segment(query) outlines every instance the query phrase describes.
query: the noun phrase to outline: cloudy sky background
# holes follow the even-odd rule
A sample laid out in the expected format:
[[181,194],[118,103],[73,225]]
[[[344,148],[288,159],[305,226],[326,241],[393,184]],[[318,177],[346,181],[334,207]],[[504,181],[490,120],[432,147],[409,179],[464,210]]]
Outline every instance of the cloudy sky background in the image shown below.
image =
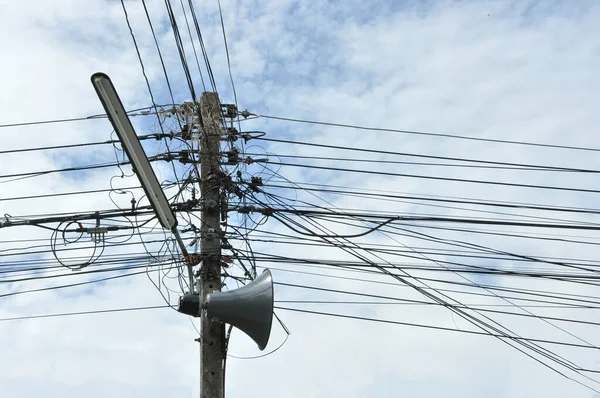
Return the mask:
[[[359,2],[221,1],[239,107],[259,114],[471,136],[599,148],[597,98],[600,87],[600,7],[596,2],[504,1]],[[280,311],[280,316],[292,333],[283,348],[265,358],[227,360],[227,397],[434,397],[594,397],[594,392],[564,378],[494,338]],[[0,388],[4,398],[41,394],[60,397],[198,396],[198,335],[187,317],[167,308],[160,310],[0,322]],[[119,1],[63,1],[1,2],[0,124],[88,116],[103,112],[88,78],[100,70],[110,75],[127,109],[149,106],[151,102]],[[393,133],[364,131],[259,119],[243,122],[244,129],[265,131],[268,137],[421,154],[599,169],[600,161],[594,152],[497,144]],[[595,208],[598,194],[495,186],[284,167],[279,172],[291,181],[351,186],[410,193]],[[93,285],[0,298],[0,318],[52,313],[165,304],[163,298],[144,274]],[[304,164],[520,183],[599,189],[595,175],[394,165],[390,166],[296,160]],[[99,120],[1,129],[1,150],[100,141],[112,138],[109,121]],[[1,175],[115,161],[113,147],[101,146],[73,150],[0,154]],[[107,188],[117,168],[78,173],[61,173],[12,182],[0,181],[0,198]],[[414,229],[444,238],[462,240],[522,254],[595,260],[595,246]],[[445,309],[404,306],[306,306],[302,308],[470,330],[471,326]],[[219,93],[224,102],[233,102],[217,1],[194,1]],[[0,201],[0,215],[17,216],[114,208],[106,193],[39,200]],[[125,2],[157,104],[171,101],[144,11],[139,1]],[[163,1],[147,1],[177,103],[190,99]],[[407,287],[274,271],[276,281],[423,300]],[[407,203],[388,203],[320,195],[338,207],[402,214],[493,216]],[[498,321],[526,336],[576,342],[574,338],[539,320],[497,316]],[[475,276],[476,282],[595,295],[592,286]],[[276,247],[258,243],[252,249],[289,256],[356,260],[331,248]],[[361,154],[257,141],[253,150],[268,153],[357,157]],[[61,279],[0,284],[0,294],[97,278],[103,275],[71,275]],[[348,300],[354,298],[276,286],[276,300]],[[588,368],[600,369],[596,350],[551,346],[552,350]],[[0,241],[49,239],[50,231],[18,227],[0,229]],[[397,234],[391,238],[379,233],[355,241],[394,245],[398,248],[429,246],[425,242]],[[252,341],[234,329],[229,353],[237,357],[261,355]],[[273,267],[386,282],[392,278],[278,264]],[[593,344],[600,345],[595,327],[560,323],[561,327]],[[600,321],[595,310],[543,311],[545,315]],[[134,118],[139,135],[159,132],[153,117]],[[188,54],[192,56],[180,2],[173,2]],[[275,323],[267,353],[280,345],[286,335]],[[594,242],[596,232],[549,231]],[[197,93],[203,92],[194,58],[188,58]],[[597,223],[595,216],[557,215],[563,219]],[[286,228],[271,219],[262,229],[288,233]],[[116,180],[118,187],[138,185],[133,177]],[[459,281],[454,274],[419,274]],[[328,206],[306,193],[297,198]],[[159,164],[160,175],[169,178],[169,165]],[[115,198],[121,207],[129,207],[129,196]],[[156,153],[166,150],[158,143],[146,146]],[[15,249],[15,243],[0,243],[0,250]],[[482,298],[455,297],[475,303],[487,302]],[[354,233],[357,229],[337,227],[336,233]],[[373,159],[393,159],[382,155],[361,155]],[[512,266],[508,261],[483,265]],[[577,377],[598,390],[599,384]],[[293,192],[282,190],[278,194],[295,197]],[[33,262],[49,256],[30,256]]]

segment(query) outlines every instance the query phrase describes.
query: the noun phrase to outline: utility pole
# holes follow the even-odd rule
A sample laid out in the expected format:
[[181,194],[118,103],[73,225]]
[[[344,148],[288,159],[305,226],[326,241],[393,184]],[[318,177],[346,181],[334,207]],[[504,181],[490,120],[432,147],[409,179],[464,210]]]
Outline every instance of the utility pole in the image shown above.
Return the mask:
[[[155,213],[163,227],[174,234],[188,265],[190,284],[190,292],[180,297],[178,311],[187,315],[200,317],[200,398],[224,398],[225,336],[224,322],[239,328],[256,342],[260,350],[264,350],[268,342],[273,320],[273,285],[271,273],[267,270],[259,277],[242,287],[231,291],[221,293],[222,282],[221,277],[221,221],[227,222],[227,195],[221,192],[225,174],[221,171],[220,140],[223,132],[221,127],[222,116],[234,118],[238,112],[234,105],[227,105],[225,114],[221,113],[221,104],[217,93],[205,92],[201,94],[199,115],[201,119],[199,135],[201,225],[200,230],[200,268],[196,275],[196,294],[193,282],[193,266],[199,260],[196,255],[190,256],[177,228],[177,219],[153,170],[117,93],[109,77],[101,72],[91,76],[92,83],[105,110],[130,160]],[[189,119],[186,110],[182,108],[182,112],[188,121],[185,131],[190,139],[194,131],[193,116]],[[180,153],[182,164],[190,161],[184,151]],[[237,158],[237,151],[228,154],[232,161]],[[98,222],[94,233],[101,233]],[[192,115],[198,112],[192,104]],[[231,178],[225,186],[231,188]]]
[[[220,179],[220,161],[221,113],[221,105],[217,93],[203,92],[200,99],[200,111],[203,125],[201,129],[200,140],[200,150],[201,168],[200,172],[201,212],[201,232],[200,247],[202,263],[197,281],[198,285],[201,303],[205,302],[207,294],[221,290],[221,237],[220,218],[221,214]],[[200,398],[224,398],[224,371],[223,367],[225,331],[224,323],[201,316],[200,321]]]

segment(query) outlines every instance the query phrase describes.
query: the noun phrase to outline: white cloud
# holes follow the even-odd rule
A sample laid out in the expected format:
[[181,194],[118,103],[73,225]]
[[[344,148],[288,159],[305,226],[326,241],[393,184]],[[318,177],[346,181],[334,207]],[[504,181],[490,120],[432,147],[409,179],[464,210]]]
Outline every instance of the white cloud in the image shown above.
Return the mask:
[[[502,139],[600,147],[594,129],[598,124],[595,99],[599,90],[600,44],[597,38],[600,10],[594,2],[560,3],[551,6],[496,1],[387,4],[272,1],[242,2],[222,1],[239,107],[266,114]],[[230,358],[227,363],[227,396],[346,397],[444,396],[453,397],[507,396],[592,397],[591,391],[563,378],[494,338],[278,311],[293,335],[274,355],[252,360]],[[173,310],[157,310],[0,323],[0,340],[5,342],[0,366],[4,397],[19,397],[42,393],[54,396],[198,396],[198,348],[190,321]],[[1,124],[102,113],[88,77],[100,69],[110,74],[128,109],[149,105],[149,96],[119,2],[64,2],[57,4],[6,5],[0,21],[9,40],[0,42]],[[244,122],[245,129],[266,131],[268,137],[423,154],[600,169],[595,153],[525,147],[261,120]],[[291,180],[427,194],[596,208],[595,194],[540,190],[285,168],[280,172]],[[162,297],[144,274],[105,282],[90,291],[84,287],[0,298],[0,317],[163,304]],[[110,140],[110,124],[104,120],[3,129],[0,150]],[[398,165],[391,167],[372,165],[371,170],[559,186],[597,187],[596,177],[543,172],[533,173]],[[517,253],[594,260],[596,248],[577,244],[483,236],[454,231],[418,229],[435,236],[471,242]],[[114,161],[113,149],[92,147],[69,151],[0,155],[2,174],[8,174]],[[472,330],[467,322],[442,308],[403,305],[346,307],[332,304],[305,308]],[[84,180],[59,173],[0,185],[0,198],[89,189],[107,189],[115,169],[86,172]],[[233,102],[216,2],[195,5],[222,101]],[[0,214],[25,215],[113,208],[106,194],[44,200],[0,201]],[[157,104],[170,102],[164,76],[141,4],[126,2]],[[421,300],[423,296],[405,287],[273,271],[277,281]],[[190,98],[162,1],[147,1],[177,102]],[[407,203],[379,202],[349,197],[335,201],[335,206],[392,212],[459,215],[465,212]],[[577,341],[547,324],[523,318],[489,315],[525,336]],[[573,294],[594,295],[594,286],[489,277],[485,282],[513,288],[548,289]],[[253,250],[287,256],[356,260],[336,250],[256,243]],[[392,159],[385,155],[350,153],[252,140],[272,153]],[[99,278],[101,273],[47,280],[0,284],[0,293]],[[277,286],[277,299],[325,299],[350,300],[354,297]],[[49,238],[47,231],[17,227],[0,229],[0,240]],[[576,348],[550,347],[586,367],[598,367],[595,352]],[[391,277],[273,264],[279,268],[390,282]],[[257,356],[255,344],[236,329],[229,352],[235,356]],[[197,91],[202,91],[179,3],[173,1]],[[420,247],[434,245],[402,235],[396,238],[401,245],[379,234],[356,241]],[[596,327],[560,323],[570,331],[597,345]],[[543,314],[599,321],[590,310],[556,310]],[[136,119],[138,134],[159,131],[155,120]],[[502,303],[499,299],[454,294],[466,303]],[[416,275],[459,281],[458,277],[442,272],[409,271]],[[280,345],[286,335],[276,323],[268,350]],[[286,233],[290,232],[271,219],[262,229]],[[120,187],[138,185],[133,177],[116,180]],[[359,168],[364,164],[328,162],[327,166]],[[587,239],[596,239],[595,232],[568,233]],[[570,216],[574,220],[596,222],[596,216]],[[170,178],[169,166],[160,164],[161,177]],[[306,194],[299,193],[298,199],[325,204]],[[128,208],[130,196],[121,195],[118,204]],[[432,264],[427,261],[407,258],[404,263]],[[454,288],[440,283],[430,283],[437,288]],[[148,142],[148,150],[158,151],[158,146]],[[403,260],[386,254],[390,262]],[[15,244],[0,244],[1,251]],[[179,293],[171,292],[172,304]]]

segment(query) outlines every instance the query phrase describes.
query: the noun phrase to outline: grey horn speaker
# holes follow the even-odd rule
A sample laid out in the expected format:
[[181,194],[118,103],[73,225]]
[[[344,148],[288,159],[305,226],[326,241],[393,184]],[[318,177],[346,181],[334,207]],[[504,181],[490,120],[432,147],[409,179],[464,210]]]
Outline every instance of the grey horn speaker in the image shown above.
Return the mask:
[[268,342],[272,325],[274,300],[273,283],[271,273],[267,268],[258,278],[242,287],[234,290],[222,292],[214,292],[207,295],[205,305],[208,317],[235,326],[254,340],[261,351],[265,348]]

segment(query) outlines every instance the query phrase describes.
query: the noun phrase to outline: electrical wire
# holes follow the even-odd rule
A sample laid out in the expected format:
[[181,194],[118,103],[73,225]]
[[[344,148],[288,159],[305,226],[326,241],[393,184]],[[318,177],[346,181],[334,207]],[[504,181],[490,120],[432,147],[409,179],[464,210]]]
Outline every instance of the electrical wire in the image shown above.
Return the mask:
[[186,57],[182,39],[179,30],[175,15],[170,0],[165,0],[164,2],[166,7],[169,18],[170,24],[174,37],[177,49],[179,54],[180,60],[191,96],[194,103],[196,104],[198,103],[193,81],[190,72]]
[[[324,148],[338,150],[372,153],[383,155],[430,159],[456,162],[459,164],[451,163],[424,163],[373,159],[324,156],[314,156],[283,154],[277,154],[276,157],[281,158],[290,158],[320,160],[352,162],[380,164],[406,164],[413,165],[461,167],[506,170],[536,171],[582,173],[599,174],[600,170],[592,169],[524,163],[492,161],[488,160],[433,155],[372,149],[368,148],[360,148],[345,146],[290,140],[257,137],[256,139],[272,142],[287,143],[297,145]],[[246,156],[262,156],[270,154],[261,154],[245,153]],[[262,160],[254,160],[257,162],[265,162]]]
[[[26,126],[39,125],[70,122],[79,121],[91,120],[98,119],[107,118],[107,114],[97,114],[83,117],[69,118],[47,120],[27,122],[12,123],[6,124],[0,124],[0,128],[5,128]],[[131,113],[145,110],[153,108],[155,106],[150,106],[127,111],[129,116],[139,116],[141,115],[132,115]],[[170,106],[176,104],[169,104],[165,105],[159,105],[159,107],[163,107]],[[147,114],[142,114],[141,116],[145,116]]]
[[426,132],[385,128],[369,127],[357,125],[307,120],[268,115],[253,113],[249,114],[256,117],[292,122],[336,127],[349,128],[360,130],[387,132],[416,135],[438,137],[484,142],[519,145],[539,147],[585,151],[599,152],[600,148],[595,148],[550,144],[520,141],[506,140],[467,136],[450,134]]
[[229,76],[232,88],[236,109],[239,109],[237,95],[233,77],[231,67],[229,49],[226,36],[222,9],[220,0],[217,0],[220,18],[220,21],[222,30],[222,34],[224,43],[227,62]]
[[[526,345],[526,348],[549,359],[578,373],[580,372],[571,365],[563,360],[563,358],[538,346],[537,347]],[[489,323],[483,322],[479,319],[461,311],[454,310],[456,313],[474,325],[479,327],[485,332],[501,332],[498,328],[493,326]],[[564,376],[564,374],[544,362],[510,343],[505,341],[508,344],[543,365]],[[388,274],[398,279],[402,282],[416,289],[428,297],[438,301],[438,297],[429,294],[425,291],[421,290],[418,286],[412,284],[401,278],[398,275]],[[359,255],[349,250],[348,253],[356,256],[366,262],[369,263],[368,259]],[[488,317],[483,317],[495,323],[499,326],[503,326]],[[304,227],[308,233],[310,230]],[[296,223],[300,228],[301,224]],[[385,269],[380,270],[385,273]],[[263,202],[257,201],[258,204]],[[287,219],[291,222],[294,220]],[[328,242],[333,243],[327,239]],[[443,303],[445,301],[439,301]]]
[[186,11],[183,2],[183,0],[180,0],[180,3],[185,20],[186,25],[189,36],[190,42],[192,46],[193,51],[196,63],[201,80],[202,86],[204,91],[206,91],[206,87],[203,75],[201,69],[196,49],[190,27]]
[[85,311],[44,314],[31,315],[14,317],[0,318],[0,322],[16,321],[36,319],[40,319],[62,317],[83,315],[102,314],[121,312],[141,311],[168,308],[171,306],[167,305],[157,305],[155,306],[132,307],[124,308],[117,308]]
[[[172,89],[162,54],[154,29],[147,7],[145,0],[142,0],[142,3],[144,10],[153,38],[158,54],[167,85],[171,100],[174,104],[175,102]],[[150,95],[152,95],[150,88],[147,83]],[[141,56],[140,58],[139,58],[141,63]],[[143,70],[143,64],[142,67]]]
[[[559,342],[551,340],[512,336],[508,336],[504,334],[497,334],[456,328],[452,328],[434,325],[427,325],[415,323],[405,322],[383,319],[366,317],[344,314],[333,313],[288,307],[275,306],[274,308],[286,311],[291,311],[311,314],[328,316],[381,323],[383,323],[421,328],[456,332],[497,338],[509,340],[531,342],[541,343],[555,345],[561,345],[589,349],[592,347],[575,343],[563,342]],[[591,371],[588,369],[578,369],[584,371]]]
[[266,187],[299,190],[310,192],[319,192],[331,194],[347,195],[356,197],[402,199],[439,202],[446,203],[469,204],[479,206],[487,206],[529,210],[568,212],[588,214],[600,214],[600,209],[563,206],[555,206],[544,204],[490,200],[478,200],[471,198],[435,195],[418,195],[386,190],[363,189],[355,187],[344,186],[325,184],[318,184],[306,182],[294,182],[294,186],[277,185],[270,183],[263,184]]
[[363,170],[335,167],[323,166],[304,164],[264,161],[264,163],[271,164],[275,164],[281,166],[302,168],[355,173],[394,177],[413,178],[451,182],[455,182],[479,184],[489,185],[504,186],[523,188],[552,190],[600,194],[600,190],[581,188],[531,184],[513,183],[501,181],[492,181],[469,179],[448,177],[414,174],[387,172],[383,171]]

